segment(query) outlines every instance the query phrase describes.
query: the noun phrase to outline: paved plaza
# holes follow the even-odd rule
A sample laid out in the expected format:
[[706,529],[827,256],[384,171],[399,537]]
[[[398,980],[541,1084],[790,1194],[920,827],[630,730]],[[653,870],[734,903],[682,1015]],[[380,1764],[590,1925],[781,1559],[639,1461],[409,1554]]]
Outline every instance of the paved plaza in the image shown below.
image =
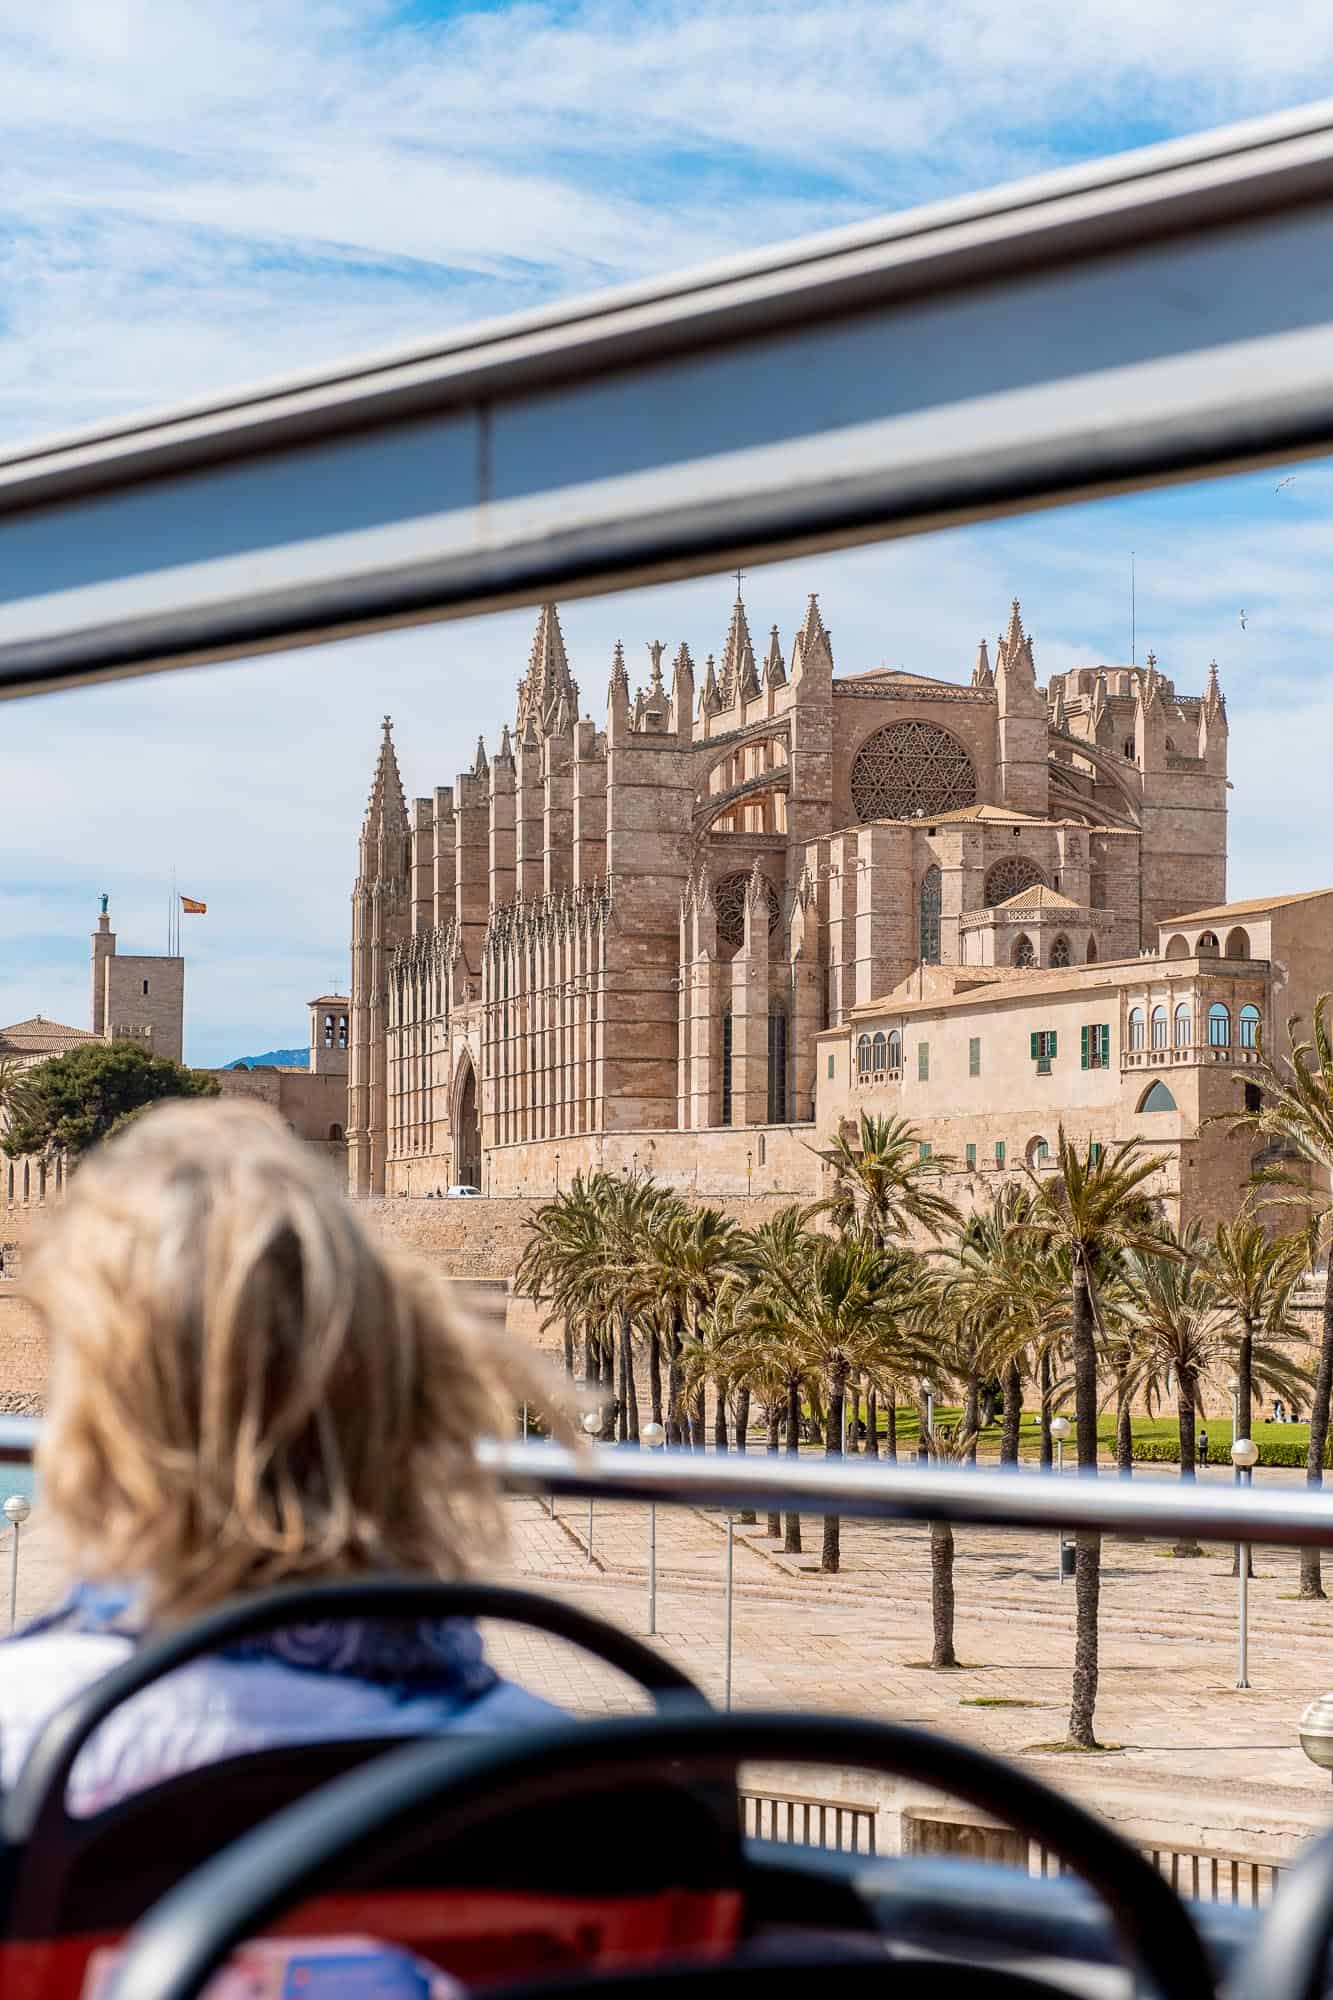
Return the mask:
[[[1116,1751],[1091,1758],[1042,1749],[1065,1734],[1073,1649],[1074,1585],[1059,1583],[1054,1537],[1001,1530],[957,1530],[957,1673],[931,1673],[927,1530],[843,1521],[843,1572],[832,1579],[817,1572],[820,1522],[805,1521],[806,1558],[786,1557],[759,1527],[736,1527],[734,1558],[733,1700],[736,1706],[807,1705],[922,1722],[1024,1760],[1049,1781],[1082,1797],[1142,1840],[1162,1839],[1280,1860],[1331,1817],[1333,1789],[1298,1748],[1295,1722],[1308,1699],[1333,1684],[1333,1603],[1299,1603],[1295,1553],[1261,1549],[1250,1589],[1250,1692],[1237,1692],[1237,1589],[1228,1548],[1191,1561],[1173,1558],[1162,1544],[1109,1538],[1104,1552],[1099,1736]],[[624,1504],[594,1506],[592,1561],[588,1560],[588,1503],[561,1500],[552,1521],[547,1501],[509,1502],[513,1543],[509,1576],[647,1633],[647,1509]],[[725,1517],[702,1510],[657,1510],[657,1643],[721,1702],[725,1659]],[[487,1639],[497,1665],[578,1714],[598,1714],[643,1704],[613,1672],[542,1636],[494,1630]],[[60,1560],[39,1507],[22,1541],[19,1615],[30,1615],[51,1601],[60,1584]],[[790,1787],[893,1805],[926,1797],[921,1784],[885,1788],[849,1772],[840,1783],[780,1775]],[[1274,1472],[1264,1480],[1300,1482],[1301,1474]],[[0,1549],[0,1575],[8,1576],[8,1541]]]

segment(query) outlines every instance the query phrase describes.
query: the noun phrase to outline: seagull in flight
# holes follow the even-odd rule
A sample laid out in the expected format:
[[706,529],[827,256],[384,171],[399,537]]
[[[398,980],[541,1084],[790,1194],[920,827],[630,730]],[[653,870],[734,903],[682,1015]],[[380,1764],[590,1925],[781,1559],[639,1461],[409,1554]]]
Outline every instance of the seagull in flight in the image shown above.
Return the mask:
[[1290,475],[1282,480],[1275,488],[1275,492],[1280,492],[1286,487],[1293,483],[1296,475]]
[[1247,629],[1247,618],[1245,609],[1241,607],[1240,614],[1240,624],[1242,629]]

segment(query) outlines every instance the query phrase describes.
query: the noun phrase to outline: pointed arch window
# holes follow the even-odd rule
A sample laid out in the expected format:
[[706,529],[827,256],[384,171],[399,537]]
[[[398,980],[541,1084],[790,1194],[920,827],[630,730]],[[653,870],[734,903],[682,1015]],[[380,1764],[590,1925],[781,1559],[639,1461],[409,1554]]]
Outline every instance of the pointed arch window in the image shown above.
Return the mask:
[[1015,968],[1028,969],[1036,966],[1036,954],[1030,937],[1024,932],[1016,941],[1012,950],[1011,963]]
[[1240,1042],[1242,1049],[1257,1049],[1261,1022],[1260,1010],[1252,1004],[1247,1004],[1241,1008],[1239,1016]]
[[729,1011],[723,1015],[722,1030],[722,1080],[721,1122],[724,1127],[732,1125],[733,1105],[733,1015]]
[[1159,1079],[1154,1081],[1145,1092],[1137,1108],[1140,1113],[1173,1111],[1177,1109],[1176,1101],[1166,1084]]
[[1062,968],[1070,966],[1072,961],[1071,948],[1068,938],[1062,934],[1057,936],[1052,945],[1049,962],[1052,967]]
[[919,895],[919,933],[921,962],[935,964],[941,961],[941,926],[942,888],[941,872],[938,866],[930,866],[923,875]]
[[787,1074],[788,1022],[786,1011],[780,1008],[772,1011],[769,1016],[768,1035],[767,1115],[769,1124],[786,1123],[788,1112]]

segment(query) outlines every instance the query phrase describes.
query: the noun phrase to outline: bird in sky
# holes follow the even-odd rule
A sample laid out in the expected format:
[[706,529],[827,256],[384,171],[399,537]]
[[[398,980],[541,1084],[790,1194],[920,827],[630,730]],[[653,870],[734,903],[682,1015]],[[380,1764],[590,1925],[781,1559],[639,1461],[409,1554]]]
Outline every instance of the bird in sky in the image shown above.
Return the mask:
[[1241,607],[1240,614],[1240,624],[1242,629],[1247,629],[1247,617],[1245,609]]
[[1275,488],[1275,492],[1280,492],[1286,487],[1293,483],[1296,475],[1290,475],[1282,480]]

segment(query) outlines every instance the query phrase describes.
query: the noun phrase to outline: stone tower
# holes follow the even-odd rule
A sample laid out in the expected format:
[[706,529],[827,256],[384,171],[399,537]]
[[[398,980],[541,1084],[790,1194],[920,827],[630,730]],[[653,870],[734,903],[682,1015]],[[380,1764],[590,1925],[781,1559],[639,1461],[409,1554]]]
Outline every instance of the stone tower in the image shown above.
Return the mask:
[[393,950],[410,932],[410,836],[406,802],[393,746],[391,718],[386,718],[359,846],[359,871],[353,894],[352,957],[348,1122],[349,1187],[358,1196],[383,1194],[388,1143],[386,1074],[389,958]]

